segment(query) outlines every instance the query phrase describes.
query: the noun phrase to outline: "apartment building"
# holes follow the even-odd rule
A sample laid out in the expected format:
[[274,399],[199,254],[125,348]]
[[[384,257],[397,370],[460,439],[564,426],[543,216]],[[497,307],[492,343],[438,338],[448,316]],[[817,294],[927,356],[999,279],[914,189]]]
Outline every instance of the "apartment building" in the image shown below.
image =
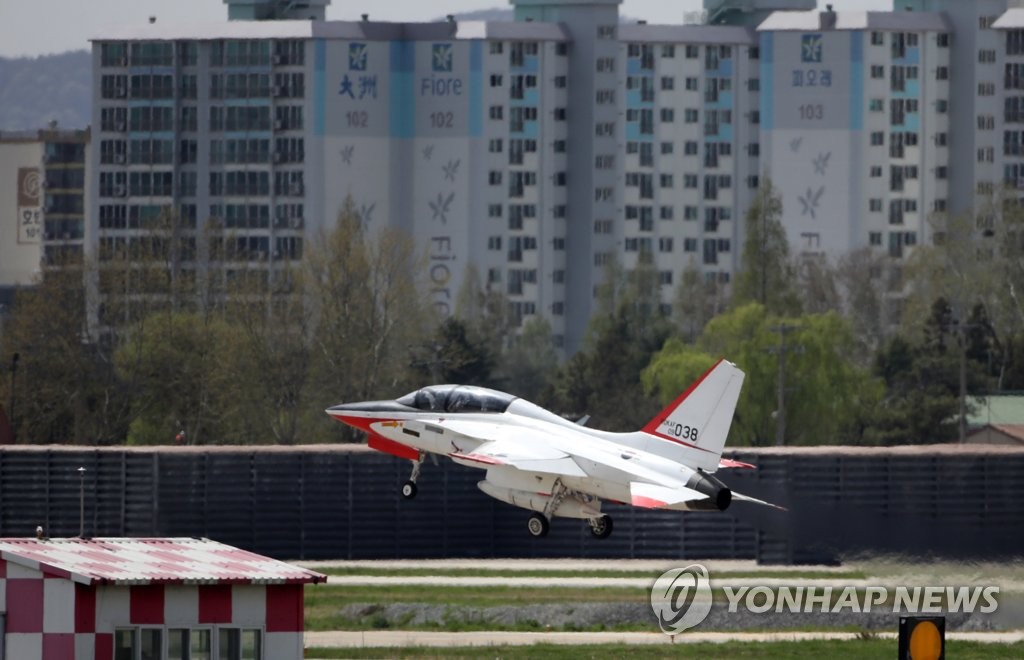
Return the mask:
[[930,240],[929,213],[946,210],[949,196],[950,28],[942,14],[912,12],[776,12],[761,24],[762,150],[765,167],[782,197],[783,223],[796,253],[808,256],[823,255],[833,259],[868,245],[896,258],[902,258],[906,249]]

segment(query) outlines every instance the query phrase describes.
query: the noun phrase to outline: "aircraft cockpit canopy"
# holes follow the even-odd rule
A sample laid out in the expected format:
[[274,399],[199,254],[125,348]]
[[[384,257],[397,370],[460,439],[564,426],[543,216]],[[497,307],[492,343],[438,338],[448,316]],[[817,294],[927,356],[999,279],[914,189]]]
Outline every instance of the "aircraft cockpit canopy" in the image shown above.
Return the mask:
[[461,385],[434,385],[421,388],[396,400],[400,404],[421,410],[452,413],[465,412],[491,412],[500,413],[505,411],[516,397],[506,393],[480,387]]

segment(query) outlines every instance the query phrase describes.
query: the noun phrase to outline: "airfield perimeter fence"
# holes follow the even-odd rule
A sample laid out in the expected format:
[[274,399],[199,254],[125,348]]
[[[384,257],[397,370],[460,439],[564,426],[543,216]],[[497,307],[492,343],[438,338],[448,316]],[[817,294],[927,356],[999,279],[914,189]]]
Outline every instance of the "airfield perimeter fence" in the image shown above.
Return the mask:
[[890,553],[976,559],[1019,557],[1024,547],[1024,448],[949,445],[890,448],[785,448],[743,449],[727,455],[758,467],[720,471],[718,475],[737,491],[787,506],[787,513],[748,503],[736,503],[725,513],[646,510],[606,503],[605,511],[614,517],[615,531],[607,540],[594,539],[582,521],[557,518],[548,537],[536,540],[526,532],[527,512],[486,496],[475,487],[485,472],[444,461],[425,461],[416,499],[404,500],[398,491],[410,472],[408,462],[352,444],[291,447],[193,447],[109,448],[0,446],[0,537],[34,536],[38,524],[52,537],[77,536],[80,528],[80,495],[84,490],[86,536],[202,536],[282,559],[493,557],[725,558],[756,559],[763,563],[821,563],[856,554]]

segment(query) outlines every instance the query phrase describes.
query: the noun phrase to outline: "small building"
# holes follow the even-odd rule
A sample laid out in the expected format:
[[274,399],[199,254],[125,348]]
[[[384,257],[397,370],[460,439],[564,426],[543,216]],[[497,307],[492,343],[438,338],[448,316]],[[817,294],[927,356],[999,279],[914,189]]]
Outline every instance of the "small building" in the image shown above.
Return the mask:
[[0,538],[0,660],[261,660],[303,658],[304,584],[327,581],[324,575],[207,539],[183,538],[144,538],[46,539]]
[[965,444],[991,444],[1024,446],[1024,424],[987,424],[970,432],[965,439]]

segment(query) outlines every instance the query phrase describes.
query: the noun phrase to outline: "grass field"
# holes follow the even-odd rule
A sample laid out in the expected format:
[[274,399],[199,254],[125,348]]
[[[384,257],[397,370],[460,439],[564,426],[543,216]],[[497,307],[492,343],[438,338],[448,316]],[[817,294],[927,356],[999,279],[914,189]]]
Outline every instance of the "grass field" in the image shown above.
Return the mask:
[[[320,648],[307,650],[306,658],[488,658],[492,659],[521,658],[548,660],[627,657],[633,660],[686,657],[714,660],[778,659],[817,660],[824,658],[831,660],[872,660],[897,656],[897,642],[893,639],[869,639],[847,641],[812,641],[755,643],[750,642],[678,644],[670,647],[654,645],[603,645],[581,646],[539,644],[531,646],[417,648]],[[994,644],[949,640],[946,644],[946,657],[961,660],[1018,659],[1024,657],[1024,643]]]

